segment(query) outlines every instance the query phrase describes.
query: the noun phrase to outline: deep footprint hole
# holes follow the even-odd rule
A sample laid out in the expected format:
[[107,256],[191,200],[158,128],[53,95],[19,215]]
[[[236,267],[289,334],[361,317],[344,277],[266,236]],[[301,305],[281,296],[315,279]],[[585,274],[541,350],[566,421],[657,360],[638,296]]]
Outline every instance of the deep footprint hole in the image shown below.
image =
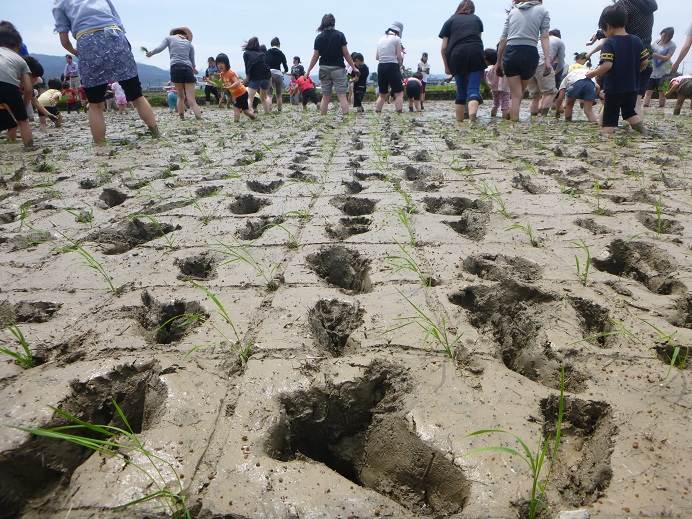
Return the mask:
[[369,274],[370,266],[370,260],[354,250],[342,246],[326,247],[316,253],[307,256],[306,260],[308,265],[319,277],[340,288],[358,293],[364,293],[372,291],[372,285]]

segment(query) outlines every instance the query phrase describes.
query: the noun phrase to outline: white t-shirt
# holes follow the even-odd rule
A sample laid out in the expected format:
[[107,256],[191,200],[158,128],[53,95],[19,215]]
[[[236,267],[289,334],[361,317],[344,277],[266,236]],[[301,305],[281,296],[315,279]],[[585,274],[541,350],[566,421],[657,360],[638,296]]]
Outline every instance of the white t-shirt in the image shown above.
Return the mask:
[[[671,60],[665,61],[661,61],[655,58],[653,59],[653,71],[651,75],[652,79],[660,79],[671,73],[673,61]],[[676,44],[671,41],[664,44],[656,42],[651,45],[654,53],[671,57],[674,55],[676,48]]]
[[29,68],[25,60],[18,54],[6,47],[0,47],[0,82],[7,83],[18,87],[21,86],[21,78],[26,74],[30,74]]
[[422,82],[427,83],[430,73],[431,68],[429,62],[425,63],[421,61],[418,65],[418,72],[420,72],[421,73],[423,77]]
[[391,34],[387,34],[381,38],[378,43],[378,50],[379,62],[383,64],[390,63],[398,64],[399,62],[397,55],[397,50],[401,45],[401,37]]
[[560,85],[559,90],[568,89],[575,83],[581,80],[586,79],[586,75],[590,72],[589,68],[585,66],[578,66],[574,65],[576,66],[571,67],[569,72],[563,79]]

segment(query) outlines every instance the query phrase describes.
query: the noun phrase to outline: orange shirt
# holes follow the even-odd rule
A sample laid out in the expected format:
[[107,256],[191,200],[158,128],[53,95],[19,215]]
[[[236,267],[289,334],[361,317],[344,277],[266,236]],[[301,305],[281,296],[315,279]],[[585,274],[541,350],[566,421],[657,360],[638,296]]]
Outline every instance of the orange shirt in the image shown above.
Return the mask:
[[220,73],[220,77],[224,84],[232,84],[238,82],[238,86],[237,86],[232,89],[228,89],[233,97],[236,98],[240,97],[246,93],[247,91],[246,87],[240,81],[239,77],[233,70],[229,70],[223,73]]

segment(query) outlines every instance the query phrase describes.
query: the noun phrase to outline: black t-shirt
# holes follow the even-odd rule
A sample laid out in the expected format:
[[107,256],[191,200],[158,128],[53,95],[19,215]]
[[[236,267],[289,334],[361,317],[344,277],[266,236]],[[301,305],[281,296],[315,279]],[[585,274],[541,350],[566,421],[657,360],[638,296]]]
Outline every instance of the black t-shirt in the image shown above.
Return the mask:
[[322,66],[333,66],[345,68],[344,59],[342,48],[347,45],[346,36],[341,32],[334,29],[328,29],[317,35],[314,44],[314,50],[318,51],[320,55],[320,60],[319,64]]
[[485,69],[483,53],[483,44],[481,36],[484,29],[482,21],[475,15],[458,15],[454,14],[443,26],[439,35],[441,39],[448,38],[447,55],[448,64],[453,74],[469,73]]
[[266,56],[266,65],[271,69],[280,70],[283,65],[284,72],[288,72],[288,67],[286,57],[282,51],[279,48],[273,47],[267,51]]
[[367,81],[370,75],[369,67],[366,64],[362,64],[358,69],[360,74],[357,80],[354,85],[356,87],[360,87],[367,88]]
[[639,37],[647,48],[651,45],[653,25],[654,25],[654,13],[658,8],[656,0],[620,0],[616,3],[625,9],[627,16],[627,22],[625,28],[628,33]]
[[266,53],[261,51],[246,50],[243,55],[246,73],[248,81],[253,80],[265,80],[271,78],[271,72],[265,61]]
[[619,36],[614,36],[607,39],[601,51],[601,63],[612,62],[613,66],[603,78],[603,91],[610,94],[630,93],[639,91],[640,66],[642,62],[649,60],[649,53],[639,37],[630,34]]
[[294,76],[296,75],[301,76],[305,75],[305,69],[303,65],[301,64],[296,64],[298,65],[293,65],[291,69],[291,75]]

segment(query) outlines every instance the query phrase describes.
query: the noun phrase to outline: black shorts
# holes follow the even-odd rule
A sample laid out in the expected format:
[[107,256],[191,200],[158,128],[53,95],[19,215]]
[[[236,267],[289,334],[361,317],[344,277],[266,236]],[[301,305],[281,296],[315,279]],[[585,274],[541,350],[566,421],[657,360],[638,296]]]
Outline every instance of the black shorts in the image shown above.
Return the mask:
[[307,106],[308,102],[309,103],[317,104],[318,102],[316,93],[316,89],[312,88],[302,92],[302,102],[303,106]]
[[610,94],[606,92],[603,111],[603,127],[618,127],[620,114],[622,114],[623,120],[627,120],[637,115],[636,106],[638,96],[637,92]]
[[[133,78],[119,82],[126,96],[127,102],[132,102],[142,97],[142,90],[140,81],[138,76],[133,77]],[[86,88],[86,96],[89,103],[101,103],[105,101],[105,95],[109,85],[105,84],[99,86]]]
[[245,111],[245,110],[249,110],[249,95],[247,91],[242,95],[240,96],[235,98],[234,102],[234,106],[239,109]]
[[9,108],[10,112],[4,109],[0,110],[0,131],[11,129],[17,127],[17,122],[24,121],[28,119],[26,108],[22,94],[19,88],[15,85],[8,83],[0,82],[0,104],[5,104]]
[[52,107],[44,107],[47,112],[57,117],[59,115],[59,111],[56,105]]
[[397,94],[404,91],[401,70],[398,64],[394,63],[382,63],[378,65],[378,76],[379,94],[386,94],[390,92],[393,94]]
[[644,95],[647,89],[651,75],[653,71],[653,68],[650,64],[645,70],[640,73],[639,82],[639,95],[642,96]]
[[505,77],[520,76],[522,80],[527,81],[531,79],[535,74],[539,63],[539,54],[536,46],[520,45],[514,45],[506,47],[502,65]]
[[417,101],[421,100],[422,87],[417,83],[409,82],[406,87],[406,94],[408,98]]
[[170,67],[170,72],[171,82],[175,83],[182,84],[196,83],[196,79],[194,75],[193,70],[190,66],[181,64],[175,64]]
[[663,85],[666,80],[666,78],[649,78],[647,88],[647,90],[656,91],[656,92],[660,91]]

